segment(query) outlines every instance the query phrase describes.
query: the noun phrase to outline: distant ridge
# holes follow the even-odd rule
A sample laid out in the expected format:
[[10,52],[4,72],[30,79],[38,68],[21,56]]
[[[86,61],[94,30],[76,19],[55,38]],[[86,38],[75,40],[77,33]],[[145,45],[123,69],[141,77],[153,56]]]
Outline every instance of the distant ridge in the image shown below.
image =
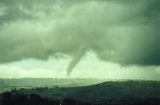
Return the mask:
[[29,89],[39,87],[51,87],[49,88],[58,87],[56,86],[61,87],[72,87],[85,86],[94,84],[101,83],[105,81],[104,79],[100,79],[86,78],[60,78],[62,79],[54,78],[12,78],[14,79],[1,78],[0,81],[0,93],[4,92],[5,91],[9,91],[13,89],[18,89],[18,90],[22,88]]
[[123,81],[119,82],[105,82],[98,84],[86,86],[74,87],[63,87],[45,88],[40,88],[42,87],[30,89],[21,89],[17,91],[13,91],[13,93],[20,94],[37,94],[43,97],[47,97],[51,99],[60,99],[69,98],[81,100],[104,100],[114,98],[122,98],[126,97],[137,98],[160,98],[160,82],[158,81]]

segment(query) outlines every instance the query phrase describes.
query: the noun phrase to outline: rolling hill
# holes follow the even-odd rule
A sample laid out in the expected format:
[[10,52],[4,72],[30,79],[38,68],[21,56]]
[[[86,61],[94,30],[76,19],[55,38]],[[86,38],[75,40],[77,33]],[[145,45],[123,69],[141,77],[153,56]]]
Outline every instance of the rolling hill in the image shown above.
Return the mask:
[[26,89],[21,89],[17,91],[13,91],[16,93],[21,94],[37,94],[41,96],[50,98],[51,99],[60,99],[69,98],[81,100],[104,100],[114,98],[134,97],[143,98],[160,98],[160,82],[158,81],[122,81],[120,82],[106,82],[94,85],[85,86],[75,87],[58,87],[50,88],[46,87],[44,88],[38,87],[40,88]]
[[14,89],[8,92],[1,93],[0,96],[0,105],[52,105],[160,105],[160,81],[110,81],[109,81],[97,84],[93,84],[85,86],[76,86],[74,87],[73,85],[68,87],[57,86],[55,87],[34,87],[31,89],[22,88],[18,90]]

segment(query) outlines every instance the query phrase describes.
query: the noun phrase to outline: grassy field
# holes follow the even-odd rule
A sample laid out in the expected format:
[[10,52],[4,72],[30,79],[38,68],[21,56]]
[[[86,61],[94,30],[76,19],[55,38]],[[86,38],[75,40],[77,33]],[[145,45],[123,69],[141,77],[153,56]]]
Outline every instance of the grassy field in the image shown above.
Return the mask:
[[104,82],[106,80],[98,79],[78,79],[80,78],[74,79],[61,79],[45,78],[21,78],[19,79],[0,79],[0,93],[7,91],[14,90],[12,89],[16,89],[18,90],[23,88],[24,89],[29,89],[39,87],[43,88],[47,87],[51,88],[58,87],[75,87],[84,86],[96,84]]
[[2,93],[0,93],[0,104],[3,105],[12,105],[14,102],[14,105],[61,105],[114,105],[160,105],[160,81],[109,81],[105,82],[101,80],[91,79],[54,79],[24,79],[20,80],[14,79],[16,80],[3,80],[5,84],[4,84],[0,86],[4,88],[0,88]]
[[149,98],[160,98],[160,82],[156,81],[127,81],[115,82],[110,81],[102,83],[91,85],[86,86],[68,87],[51,87],[53,88],[47,87],[40,87],[29,89],[21,89],[13,92],[20,94],[27,94],[25,95],[33,94],[37,94],[43,97],[47,97],[51,99],[63,99],[68,98],[82,100],[104,100],[112,98],[119,98],[128,97]]

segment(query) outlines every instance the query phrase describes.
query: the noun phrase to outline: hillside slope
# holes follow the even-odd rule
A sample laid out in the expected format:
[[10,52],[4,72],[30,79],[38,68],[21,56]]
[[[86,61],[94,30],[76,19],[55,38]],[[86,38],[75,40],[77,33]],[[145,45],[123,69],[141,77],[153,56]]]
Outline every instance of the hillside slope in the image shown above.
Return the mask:
[[94,85],[78,87],[66,87],[44,88],[25,89],[21,89],[17,91],[13,91],[14,93],[21,94],[27,94],[25,95],[33,94],[37,94],[43,97],[47,97],[51,99],[59,99],[70,98],[78,100],[104,100],[114,98],[121,98],[128,97],[135,98],[133,97],[144,98],[160,98],[160,82],[156,81],[127,81],[123,82],[106,82]]

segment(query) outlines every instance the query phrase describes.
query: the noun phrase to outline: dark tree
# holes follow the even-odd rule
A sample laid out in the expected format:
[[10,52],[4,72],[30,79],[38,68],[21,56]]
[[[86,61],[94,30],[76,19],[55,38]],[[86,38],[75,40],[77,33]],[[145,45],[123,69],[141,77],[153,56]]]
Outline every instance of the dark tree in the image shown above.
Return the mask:
[[61,105],[76,105],[76,102],[74,100],[70,99],[64,99]]
[[12,101],[13,103],[12,98],[12,97],[11,93],[7,92],[6,92],[2,94],[1,95],[1,102],[0,103],[3,105],[13,105]]

